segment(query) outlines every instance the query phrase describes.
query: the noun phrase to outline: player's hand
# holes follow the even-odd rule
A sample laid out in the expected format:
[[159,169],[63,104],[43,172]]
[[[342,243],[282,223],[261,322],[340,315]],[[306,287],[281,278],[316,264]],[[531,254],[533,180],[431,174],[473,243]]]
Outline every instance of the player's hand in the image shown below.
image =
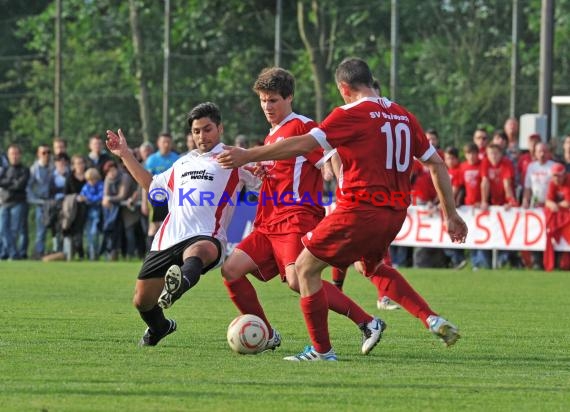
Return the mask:
[[261,164],[261,162],[257,162],[259,163],[256,163],[252,166],[243,166],[244,169],[247,170],[255,176],[260,179],[265,179],[263,178],[269,177],[269,174],[266,167]]
[[244,165],[249,163],[248,157],[246,149],[231,146],[227,146],[223,145],[224,151],[217,156],[217,160],[221,167],[227,169],[236,168]]
[[467,225],[461,217],[457,213],[447,218],[447,230],[452,242],[457,243],[465,243],[466,238],[468,231]]
[[107,130],[106,134],[107,134],[106,146],[111,152],[113,154],[117,156],[122,157],[130,151],[126,142],[126,139],[121,129],[118,129],[118,132],[116,133],[111,130]]

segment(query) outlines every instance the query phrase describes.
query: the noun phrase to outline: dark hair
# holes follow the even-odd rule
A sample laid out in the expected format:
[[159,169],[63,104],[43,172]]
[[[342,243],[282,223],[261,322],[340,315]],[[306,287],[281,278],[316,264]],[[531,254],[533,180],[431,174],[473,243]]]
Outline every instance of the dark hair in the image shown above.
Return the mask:
[[172,139],[172,135],[169,132],[165,131],[160,133],[159,132],[158,138],[162,137],[166,137]]
[[493,135],[493,138],[497,136],[501,138],[504,142],[508,143],[508,136],[501,130],[496,130]]
[[452,146],[450,146],[445,149],[445,153],[455,157],[458,158],[459,156],[459,152],[457,148]]
[[469,153],[479,153],[479,149],[477,145],[474,143],[467,143],[469,144],[465,144],[463,148],[464,152]]
[[295,80],[293,75],[288,71],[279,67],[269,67],[263,69],[258,76],[252,88],[254,92],[258,94],[261,92],[277,92],[284,98],[294,95],[295,85]]
[[378,79],[374,78],[373,80],[372,87],[374,89],[378,92],[379,95],[381,95],[381,90],[380,81],[379,83]]
[[193,121],[199,119],[206,117],[210,118],[216,125],[220,125],[222,120],[220,110],[217,105],[211,102],[205,102],[197,105],[188,113],[187,118],[187,124],[191,130]]
[[54,156],[54,162],[59,161],[64,161],[69,162],[70,160],[69,156],[65,153],[60,153]]
[[373,87],[373,78],[372,73],[368,65],[364,60],[357,58],[347,58],[340,63],[337,68],[335,74],[335,78],[337,83],[343,82],[348,84],[352,88],[357,88],[360,86]]
[[439,140],[439,135],[436,129],[432,128],[430,128],[425,131],[425,134],[430,134],[435,135]]

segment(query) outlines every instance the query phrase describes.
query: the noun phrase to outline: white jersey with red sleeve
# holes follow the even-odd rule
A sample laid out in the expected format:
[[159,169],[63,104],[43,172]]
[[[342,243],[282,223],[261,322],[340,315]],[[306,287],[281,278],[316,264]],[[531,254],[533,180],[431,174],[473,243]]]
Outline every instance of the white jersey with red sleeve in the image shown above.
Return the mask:
[[[321,171],[315,166],[323,156],[323,150],[319,147],[306,155],[284,160],[270,161],[261,162],[265,167],[267,174],[263,180],[259,196],[257,212],[254,226],[263,232],[276,233],[304,233],[312,229],[313,223],[308,227],[304,227],[305,220],[299,219],[299,215],[312,215],[320,218],[324,217],[324,209],[322,205],[323,189],[323,180]],[[278,125],[271,130],[265,140],[265,146],[287,138],[307,134],[312,128],[317,126],[316,122],[304,116],[292,112]],[[309,221],[314,222],[314,218]]]
[[[355,102],[337,108],[316,128],[309,132],[325,150],[336,148],[342,164],[341,169],[342,177],[339,181],[339,205],[344,203],[343,197],[351,194],[364,191],[377,198],[374,194],[381,193],[389,199],[404,196],[404,201],[388,202],[384,205],[397,209],[408,208],[410,201],[410,176],[414,157],[424,161],[431,157],[436,151],[426,138],[421,126],[414,116],[402,107],[385,98],[377,97],[365,97]],[[346,202],[344,207],[351,207]]]
[[158,251],[166,249],[184,240],[200,235],[214,237],[220,241],[224,251],[227,240],[227,229],[234,212],[237,201],[237,195],[244,185],[251,188],[259,188],[259,179],[243,168],[231,169],[222,169],[217,162],[217,155],[223,151],[223,144],[218,144],[209,152],[201,154],[195,149],[179,159],[169,169],[162,173],[154,176],[149,189],[149,198],[152,203],[164,198],[168,199],[169,212],[155,236],[150,251]]

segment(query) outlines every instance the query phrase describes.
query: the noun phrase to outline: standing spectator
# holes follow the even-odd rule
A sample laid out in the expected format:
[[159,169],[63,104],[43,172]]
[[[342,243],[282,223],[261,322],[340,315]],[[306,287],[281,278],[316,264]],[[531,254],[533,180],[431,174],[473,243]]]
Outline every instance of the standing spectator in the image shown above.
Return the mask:
[[78,200],[85,203],[87,207],[85,227],[87,232],[88,254],[90,260],[98,260],[99,254],[99,228],[101,217],[101,204],[103,197],[103,183],[101,179],[101,175],[96,168],[88,168],[85,173],[86,182],[81,191]]
[[2,250],[1,259],[21,259],[25,257],[27,253],[22,244],[18,245],[19,234],[25,229],[24,221],[27,217],[26,190],[29,178],[29,169],[21,164],[21,150],[18,145],[13,144],[8,147],[7,155],[8,159],[8,164],[0,170],[0,227]]
[[[6,154],[0,150],[0,176],[8,166],[9,164]],[[3,241],[2,242],[3,237],[1,229],[1,225],[0,227],[0,257],[5,256],[6,254],[4,246]]]
[[185,154],[186,154],[197,148],[197,146],[196,145],[191,131],[186,134],[186,146],[187,150]]
[[[153,175],[158,175],[169,169],[179,157],[176,153],[172,151],[172,137],[168,132],[164,132],[159,135],[156,143],[157,147],[157,151],[148,157],[145,163],[145,169]],[[154,236],[157,232],[158,229],[168,214],[168,204],[152,206],[149,211],[149,220],[147,236],[147,250],[150,250]]]
[[50,160],[51,152],[49,146],[45,144],[41,144],[37,149],[36,155],[37,159],[30,168],[30,178],[28,182],[27,193],[27,200],[29,204],[34,206],[35,226],[36,224],[35,242],[33,256],[36,259],[40,259],[45,253],[45,245],[47,229],[44,223],[44,205],[50,196],[50,184],[53,173],[53,169],[50,165]]
[[102,168],[106,161],[112,160],[109,154],[104,152],[102,140],[99,135],[92,135],[89,140],[89,152],[87,157],[86,168],[97,168],[101,176],[102,173]]
[[240,134],[234,138],[234,146],[246,149],[248,148],[248,143],[246,135]]
[[551,168],[551,177],[546,196],[545,211],[547,222],[547,244],[544,256],[544,266],[547,271],[551,270],[555,267],[566,270],[570,270],[570,252],[560,252],[555,255],[559,255],[554,259],[555,254],[552,249],[552,238],[557,237],[556,233],[563,227],[568,225],[568,211],[570,208],[570,176],[566,172],[565,165],[558,163],[554,163]]
[[72,259],[76,252],[80,259],[84,259],[83,235],[86,216],[86,206],[84,202],[79,202],[77,198],[86,182],[85,177],[86,163],[84,157],[75,154],[71,159],[71,172],[67,178],[64,192],[67,197],[63,200],[70,203],[68,208],[73,211],[73,216],[68,216],[68,223],[63,223],[62,228],[64,239],[64,253],[68,261]]
[[[459,204],[459,200],[461,184],[461,175],[462,171],[460,166],[459,153],[458,149],[454,147],[446,147],[444,154],[444,161],[449,174],[454,198],[457,206]],[[464,249],[443,249],[444,254],[451,260],[452,267],[459,270],[464,268],[467,263],[465,257]]]
[[68,155],[67,150],[67,141],[64,139],[60,137],[55,137],[53,140],[52,144],[53,154],[54,158],[59,155],[62,154]]
[[489,136],[486,130],[481,128],[475,130],[473,137],[473,143],[477,146],[478,150],[478,154],[479,160],[483,160],[486,156],[486,147],[489,142]]
[[[526,171],[526,176],[524,184],[524,191],[522,205],[524,208],[535,207],[543,207],[545,204],[547,191],[551,176],[550,172],[555,162],[550,159],[550,151],[549,146],[545,143],[540,143],[534,146],[534,157],[536,160],[530,163]],[[531,264],[534,269],[542,269],[542,265],[543,257],[541,252],[532,252]]]
[[545,204],[546,194],[551,176],[550,172],[555,162],[549,159],[551,156],[548,144],[544,143],[540,143],[535,146],[534,155],[535,160],[530,163],[526,171],[523,200],[522,205],[524,208],[535,207],[543,207]]
[[[413,160],[412,175],[412,189],[414,205],[421,205],[426,206],[431,216],[432,214],[439,213],[437,208],[438,198],[429,168],[417,160]],[[415,247],[413,250],[413,267],[421,268],[447,267],[449,260],[442,249],[425,247]],[[429,139],[427,131],[426,136],[430,142],[435,142],[435,139]],[[402,250],[395,249],[399,255]],[[444,153],[436,150],[436,152],[441,153],[443,159]],[[393,261],[397,258],[392,254]],[[398,255],[398,261],[402,258]]]
[[521,153],[518,159],[517,166],[517,173],[520,177],[521,183],[523,187],[526,180],[526,172],[528,167],[531,162],[536,160],[535,155],[535,146],[542,141],[539,134],[531,134],[528,138],[528,150]]
[[106,256],[107,260],[116,261],[120,253],[121,241],[123,230],[122,221],[120,218],[120,204],[122,199],[119,194],[121,178],[121,174],[115,160],[108,160],[103,167],[104,183],[104,192],[102,202],[102,225],[103,239],[101,249]]
[[504,134],[506,135],[508,142],[508,146],[507,148],[509,151],[516,150],[518,151],[519,145],[518,146],[519,130],[519,123],[516,117],[509,117],[505,122],[503,128]]
[[[464,146],[464,155],[466,160],[460,165],[461,170],[460,181],[465,193],[463,204],[467,206],[479,207],[481,203],[481,161],[479,157],[480,151],[479,147],[475,143],[471,143]],[[471,250],[471,255],[472,269],[477,270],[480,268],[489,269],[491,265],[491,259],[489,251],[480,249]]]
[[127,258],[134,258],[137,254],[144,257],[145,248],[137,245],[137,236],[140,235],[141,229],[140,225],[141,217],[140,209],[141,203],[141,189],[131,175],[127,168],[121,167],[121,178],[118,197],[121,201],[120,219],[121,219],[124,231],[124,237],[125,243],[123,247],[123,251]]
[[62,207],[63,199],[65,195],[65,187],[69,171],[69,158],[64,152],[54,156],[54,168],[50,185],[50,199],[44,206],[44,222],[48,228],[52,229],[53,245],[53,252],[63,252],[63,237],[59,213]]
[[154,148],[151,142],[144,142],[138,147],[139,151],[140,161],[143,165],[144,164],[150,155],[154,153]]
[[[481,182],[482,193],[481,208],[486,211],[490,205],[504,206],[507,209],[518,206],[518,204],[514,196],[513,181],[514,183],[514,168],[511,162],[503,155],[503,151],[501,147],[493,143],[487,147],[487,158],[482,164],[481,168],[482,184]],[[515,251],[499,251],[498,256],[498,264],[501,268],[510,261],[512,267],[520,267],[520,262]]]

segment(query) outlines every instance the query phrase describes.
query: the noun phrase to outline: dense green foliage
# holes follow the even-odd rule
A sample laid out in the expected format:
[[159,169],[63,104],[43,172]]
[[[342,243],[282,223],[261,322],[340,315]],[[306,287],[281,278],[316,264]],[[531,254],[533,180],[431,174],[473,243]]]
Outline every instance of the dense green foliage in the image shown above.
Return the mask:
[[[570,403],[570,377],[568,347],[567,291],[570,287],[570,277],[564,272],[500,271],[406,270],[406,276],[432,306],[460,326],[463,336],[455,347],[446,349],[425,330],[420,322],[403,311],[379,313],[389,323],[382,342],[367,356],[360,355],[360,332],[351,322],[334,314],[329,317],[333,342],[339,356],[339,363],[292,364],[281,359],[300,350],[308,342],[296,295],[276,279],[266,284],[253,281],[270,319],[283,335],[283,344],[277,351],[256,356],[240,356],[231,352],[225,340],[226,327],[237,314],[216,271],[205,275],[199,285],[167,312],[178,321],[179,329],[155,348],[137,349],[136,342],[145,329],[130,301],[139,263],[75,263],[0,262],[0,299],[3,303],[0,374],[0,411],[342,411],[564,411]],[[344,289],[369,310],[375,312],[375,289],[366,279],[351,270]]]
[[[424,126],[438,128],[445,144],[467,140],[476,126],[501,127],[509,112],[512,1],[498,0],[456,1],[440,0],[400,0],[400,26],[399,89],[396,98],[416,114]],[[227,141],[240,132],[255,140],[264,137],[267,127],[250,86],[260,69],[274,63],[275,0],[172,0],[171,55],[171,90],[168,128],[180,137],[185,131],[185,114],[198,102],[210,100],[219,104],[223,110]],[[140,143],[142,126],[137,100],[140,90],[134,75],[134,55],[128,2],[115,0],[63,0],[63,136],[71,141],[71,151],[84,151],[88,136],[122,126],[133,143]],[[335,66],[344,57],[355,55],[367,59],[383,86],[385,95],[389,95],[390,37],[390,2],[301,0],[283,2],[283,51],[281,65],[293,71],[298,80],[295,109],[315,118],[315,76],[307,49],[301,39],[296,10],[302,5],[306,26],[321,36],[315,40],[324,60],[321,65],[327,81],[324,95],[327,111],[340,102],[331,76]],[[55,2],[1,0],[3,25],[0,34],[0,64],[0,147],[17,140],[28,149],[53,137],[54,22]],[[139,13],[143,50],[143,80],[149,91],[151,136],[162,129],[163,1],[135,0]],[[520,54],[517,114],[537,112],[540,26],[540,0],[521,0]],[[553,94],[570,94],[570,0],[556,0]],[[565,108],[561,113],[561,131],[570,132],[570,121]]]

